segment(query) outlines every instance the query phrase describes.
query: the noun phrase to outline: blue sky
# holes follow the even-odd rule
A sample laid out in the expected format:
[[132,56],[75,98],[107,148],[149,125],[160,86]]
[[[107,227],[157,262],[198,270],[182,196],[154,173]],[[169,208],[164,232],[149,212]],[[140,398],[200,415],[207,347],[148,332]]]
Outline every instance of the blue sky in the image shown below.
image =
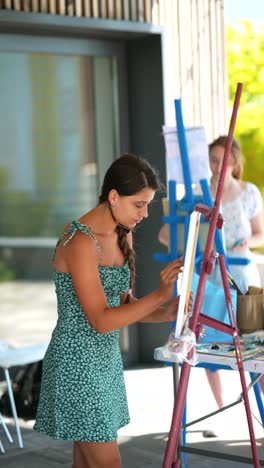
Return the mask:
[[246,19],[254,23],[264,23],[264,0],[224,0],[225,21],[227,24],[239,19]]

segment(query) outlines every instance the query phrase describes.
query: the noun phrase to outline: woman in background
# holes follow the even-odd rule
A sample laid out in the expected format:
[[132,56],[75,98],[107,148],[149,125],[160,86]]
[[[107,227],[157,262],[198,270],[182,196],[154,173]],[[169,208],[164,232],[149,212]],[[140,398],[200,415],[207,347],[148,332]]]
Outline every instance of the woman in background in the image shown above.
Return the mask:
[[[250,182],[246,182],[241,179],[243,165],[241,149],[239,143],[233,138],[229,161],[224,182],[221,204],[221,209],[224,220],[224,239],[226,252],[229,257],[244,257],[251,260],[248,265],[229,265],[230,273],[243,294],[247,292],[249,286],[261,286],[260,276],[256,265],[253,260],[250,249],[261,246],[264,242],[263,201],[261,194],[258,188]],[[210,183],[211,194],[213,199],[215,198],[225,151],[225,147],[227,143],[227,136],[221,136],[209,145],[209,158],[212,175]],[[213,372],[206,370],[208,380],[214,395],[216,401],[219,407],[224,407],[222,386],[219,371]],[[210,281],[221,285],[220,268],[216,268],[210,277]],[[264,392],[264,377],[259,381],[263,394]]]
[[[246,182],[241,179],[243,165],[241,149],[239,143],[233,138],[229,161],[225,177],[221,202],[221,209],[224,219],[224,227],[223,232],[226,252],[229,257],[244,257],[251,260],[248,265],[230,265],[229,268],[231,275],[239,287],[242,293],[246,293],[250,285],[255,286],[261,286],[260,277],[257,267],[253,260],[252,254],[250,249],[258,247],[264,244],[263,200],[260,191],[255,185],[250,182]],[[209,160],[211,172],[210,187],[212,198],[215,199],[224,156],[225,149],[227,142],[227,136],[220,136],[209,145]],[[220,371],[213,372],[206,369],[206,374],[211,388],[217,404],[219,408],[224,406],[222,385],[220,375]],[[217,265],[209,278],[209,280],[219,286],[223,286],[220,274],[220,270]],[[159,235],[159,239],[162,244],[168,245],[168,230],[166,225],[162,227]],[[212,430],[204,431],[205,437],[213,437],[217,434]],[[259,382],[264,395],[264,376]]]
[[[243,294],[247,292],[249,285],[261,286],[259,273],[257,267],[254,263],[250,249],[258,247],[264,244],[263,201],[260,191],[254,184],[241,180],[242,172],[242,156],[239,143],[233,138],[231,152],[224,182],[223,191],[221,201],[221,209],[224,219],[224,227],[223,231],[224,235],[225,248],[228,256],[233,257],[245,257],[252,261],[247,265],[230,265],[229,269],[232,276]],[[227,136],[221,136],[209,145],[209,158],[212,175],[210,183],[211,194],[213,199],[215,198],[224,155],[225,148],[227,141]],[[214,280],[212,275],[209,280]],[[217,268],[215,272],[220,272]],[[214,282],[218,282],[217,277]]]

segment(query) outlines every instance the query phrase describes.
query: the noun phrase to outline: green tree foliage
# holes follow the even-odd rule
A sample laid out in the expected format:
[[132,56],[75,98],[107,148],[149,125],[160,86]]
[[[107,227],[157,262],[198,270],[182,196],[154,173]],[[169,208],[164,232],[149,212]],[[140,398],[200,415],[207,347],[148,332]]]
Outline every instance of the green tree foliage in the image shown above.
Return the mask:
[[243,88],[237,121],[235,131],[235,136],[241,144],[244,156],[244,179],[252,181],[264,192],[264,82],[264,25],[257,27],[246,21],[240,21],[227,26],[227,52],[230,104],[232,105],[238,81],[243,83]]

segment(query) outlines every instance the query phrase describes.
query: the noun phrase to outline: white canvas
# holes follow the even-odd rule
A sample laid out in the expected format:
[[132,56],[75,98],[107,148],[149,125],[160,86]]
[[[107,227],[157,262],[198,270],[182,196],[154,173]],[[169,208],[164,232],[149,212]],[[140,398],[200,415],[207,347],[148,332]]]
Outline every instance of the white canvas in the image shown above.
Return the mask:
[[195,255],[200,222],[201,212],[193,211],[190,217],[190,222],[187,241],[182,278],[181,284],[180,297],[178,309],[175,331],[175,337],[180,338],[184,322],[184,315],[187,309],[188,302],[191,289],[192,278],[194,267]]
[[[208,147],[204,127],[192,127],[185,129],[189,160],[192,182],[194,184],[198,184],[202,178],[209,180],[210,176],[209,158]],[[178,135],[176,127],[163,126],[163,131],[166,153],[167,174],[168,180],[176,180],[177,183],[182,184],[184,183],[180,150],[178,140]]]

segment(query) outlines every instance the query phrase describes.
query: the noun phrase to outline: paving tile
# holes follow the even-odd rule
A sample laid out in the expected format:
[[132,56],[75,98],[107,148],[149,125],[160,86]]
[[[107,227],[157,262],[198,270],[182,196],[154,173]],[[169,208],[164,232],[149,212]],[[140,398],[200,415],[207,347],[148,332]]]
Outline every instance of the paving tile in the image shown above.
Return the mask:
[[[125,376],[131,419],[131,423],[119,431],[119,444],[123,462],[123,468],[161,468],[163,460],[173,407],[173,384],[171,367],[158,367],[133,369],[125,371]],[[21,421],[22,432],[25,449],[19,449],[17,445],[16,433],[11,418],[6,419],[14,439],[14,444],[10,445],[0,427],[0,436],[6,450],[6,455],[0,455],[0,468],[72,468],[72,442],[56,441],[48,437],[33,431],[33,421]],[[240,404],[222,414],[196,424],[190,427],[187,434],[187,443],[192,447],[227,454],[235,454],[252,458],[245,412],[243,404]],[[204,414],[216,410],[215,403],[207,383],[204,369],[192,369],[188,388],[187,409],[187,420],[195,419]],[[195,454],[187,454],[187,468],[243,468],[249,466],[253,467],[253,462],[249,464],[199,456]],[[237,372],[225,371],[222,375],[227,402],[233,401],[240,393],[240,384]],[[263,428],[254,418],[254,425],[260,459],[264,459],[264,437]],[[202,432],[211,425],[216,426],[219,430],[219,437],[211,439],[204,439]],[[257,408],[253,393],[250,397],[252,413],[259,419]]]

